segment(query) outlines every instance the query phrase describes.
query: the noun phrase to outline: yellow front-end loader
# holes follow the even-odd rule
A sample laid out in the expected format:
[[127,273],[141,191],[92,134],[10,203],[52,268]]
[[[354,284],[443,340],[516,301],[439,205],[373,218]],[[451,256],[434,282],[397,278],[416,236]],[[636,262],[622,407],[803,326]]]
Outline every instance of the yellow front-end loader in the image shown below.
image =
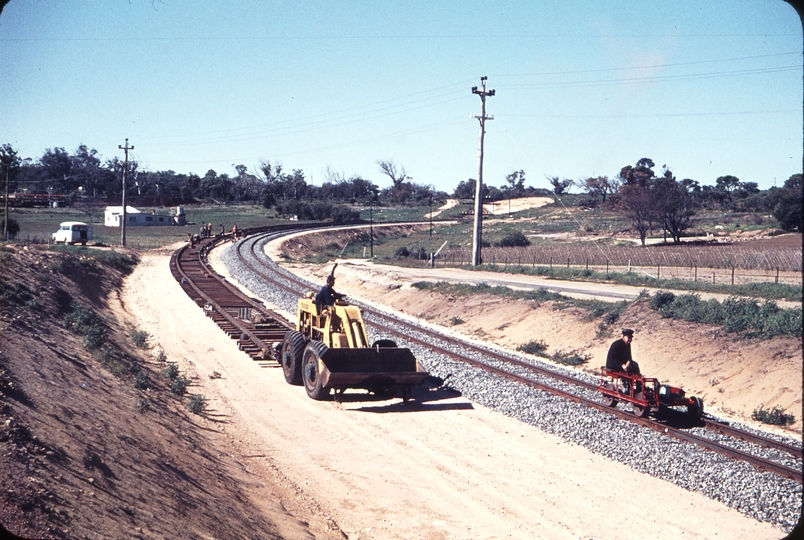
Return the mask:
[[286,381],[291,384],[304,385],[308,396],[316,400],[324,400],[334,389],[336,396],[348,388],[365,389],[380,395],[391,395],[401,390],[403,399],[408,401],[412,387],[423,383],[430,374],[419,368],[417,360],[409,349],[397,347],[396,343],[390,340],[379,340],[370,345],[367,336],[360,308],[338,299],[334,305],[318,309],[312,292],[299,300],[295,330],[287,331],[281,350],[281,361]]

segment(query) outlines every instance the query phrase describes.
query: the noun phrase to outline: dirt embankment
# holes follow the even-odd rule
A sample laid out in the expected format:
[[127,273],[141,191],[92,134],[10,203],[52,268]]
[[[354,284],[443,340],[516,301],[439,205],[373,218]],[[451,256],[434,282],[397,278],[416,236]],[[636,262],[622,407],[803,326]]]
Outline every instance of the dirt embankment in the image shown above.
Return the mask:
[[[154,360],[150,353],[136,348],[129,337],[137,322],[128,318],[119,294],[125,274],[132,269],[125,256],[111,266],[94,258],[31,247],[4,247],[0,253],[3,269],[0,290],[0,521],[10,532],[28,538],[198,538],[202,537],[295,538],[313,537],[304,514],[296,518],[281,506],[284,495],[295,496],[278,473],[262,475],[266,483],[255,481],[247,465],[231,456],[227,438],[215,418],[203,419],[186,410],[185,401],[170,393],[168,380],[160,374],[165,366]],[[84,345],[88,334],[103,345],[91,353]],[[105,339],[98,336],[98,328],[105,328]]]
[[[634,328],[637,336],[631,349],[644,374],[657,377],[660,381],[680,386],[690,394],[701,397],[708,411],[770,431],[792,433],[750,420],[754,409],[779,407],[795,416],[792,434],[802,434],[802,344],[799,338],[779,337],[766,340],[740,338],[715,327],[662,318],[642,300],[630,305],[617,322],[601,331],[600,320],[590,320],[586,311],[579,309],[554,310],[551,303],[505,299],[490,295],[446,296],[416,289],[402,273],[389,266],[341,261],[337,270],[337,288],[341,292],[384,305],[474,339],[513,349],[532,340],[544,341],[549,347],[546,353],[575,351],[593,357],[585,369],[595,373],[603,363],[610,343],[617,338],[622,327]],[[323,282],[332,265],[293,265],[289,268],[315,282]],[[482,282],[494,279],[500,275],[477,272],[476,281]],[[273,254],[280,248],[274,243]]]

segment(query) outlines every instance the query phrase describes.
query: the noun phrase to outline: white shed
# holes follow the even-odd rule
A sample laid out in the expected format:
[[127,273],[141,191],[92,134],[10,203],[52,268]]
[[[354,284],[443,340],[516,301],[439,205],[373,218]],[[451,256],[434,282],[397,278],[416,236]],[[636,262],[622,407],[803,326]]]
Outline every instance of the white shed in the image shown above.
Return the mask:
[[[174,224],[174,220],[173,216],[153,213],[144,213],[133,207],[126,206],[126,226],[165,226]],[[122,206],[107,206],[105,210],[105,216],[104,225],[111,227],[120,227],[122,216]]]

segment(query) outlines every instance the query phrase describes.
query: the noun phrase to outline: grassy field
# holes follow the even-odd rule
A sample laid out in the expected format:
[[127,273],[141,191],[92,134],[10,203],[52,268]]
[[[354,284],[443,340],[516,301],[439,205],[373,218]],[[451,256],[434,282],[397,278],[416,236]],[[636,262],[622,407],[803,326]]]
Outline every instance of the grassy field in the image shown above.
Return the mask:
[[[229,233],[234,223],[240,228],[264,226],[277,221],[273,212],[260,206],[242,205],[203,205],[193,206],[185,205],[188,224],[183,226],[126,227],[126,246],[138,249],[148,249],[181,241],[187,241],[189,233],[197,233],[202,223],[212,223],[214,233],[219,233],[221,223]],[[102,211],[89,214],[77,208],[26,208],[12,209],[10,216],[18,221],[20,228],[16,242],[47,243],[62,221],[81,221],[92,224],[94,241],[92,242],[111,246],[121,245],[121,229],[117,227],[107,227],[103,225],[104,217]],[[175,215],[175,208],[161,208],[139,207],[140,212]]]

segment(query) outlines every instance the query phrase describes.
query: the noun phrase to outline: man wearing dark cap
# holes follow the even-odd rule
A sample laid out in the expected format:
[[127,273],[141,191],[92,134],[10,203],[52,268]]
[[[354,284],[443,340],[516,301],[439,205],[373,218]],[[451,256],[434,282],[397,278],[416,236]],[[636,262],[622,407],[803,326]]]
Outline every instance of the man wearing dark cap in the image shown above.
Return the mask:
[[[611,344],[607,357],[606,367],[609,371],[624,372],[629,374],[640,375],[640,370],[638,364],[632,359],[631,350],[631,343],[633,339],[634,331],[629,328],[622,329],[622,337]],[[622,381],[625,387],[625,392],[629,394],[631,380],[622,378]],[[635,387],[636,392],[641,392],[641,383],[637,381]]]
[[625,371],[624,365],[632,361],[631,347],[631,343],[633,339],[633,330],[629,328],[622,329],[622,337],[611,344],[607,357],[606,364],[606,368],[611,371]]
[[335,279],[333,275],[329,275],[325,286],[320,290],[315,299],[317,307],[320,313],[323,308],[334,305],[336,300],[342,299],[347,295],[335,292],[334,287]]

